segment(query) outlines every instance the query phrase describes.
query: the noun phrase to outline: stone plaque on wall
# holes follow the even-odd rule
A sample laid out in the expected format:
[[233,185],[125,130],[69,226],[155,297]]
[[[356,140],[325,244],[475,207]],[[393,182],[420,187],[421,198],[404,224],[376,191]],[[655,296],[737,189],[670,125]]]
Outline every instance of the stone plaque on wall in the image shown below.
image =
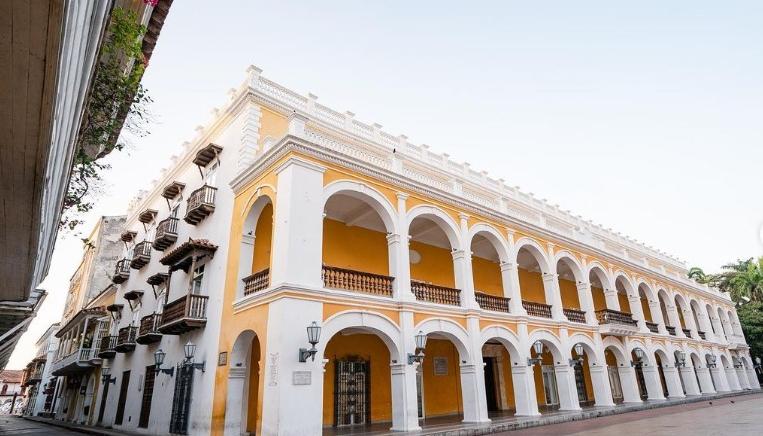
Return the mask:
[[293,385],[311,385],[311,371],[293,371]]
[[446,357],[434,357],[433,361],[434,365],[434,376],[448,376],[448,361]]

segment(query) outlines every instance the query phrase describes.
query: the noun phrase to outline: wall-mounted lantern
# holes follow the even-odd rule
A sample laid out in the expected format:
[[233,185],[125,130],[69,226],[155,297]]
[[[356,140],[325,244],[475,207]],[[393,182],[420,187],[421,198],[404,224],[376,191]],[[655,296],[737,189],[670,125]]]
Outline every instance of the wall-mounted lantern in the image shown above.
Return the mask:
[[573,367],[582,364],[584,360],[584,346],[582,343],[578,343],[574,345],[574,350],[577,356],[577,357],[569,359],[569,365]]
[[676,367],[685,367],[686,365],[686,353],[684,352],[679,352],[676,356]]
[[708,368],[716,368],[717,364],[716,365],[717,357],[713,355],[708,355],[706,358]]
[[416,348],[415,354],[409,353],[408,356],[408,364],[411,365],[415,363],[422,364],[424,357],[424,350],[426,346],[427,339],[427,335],[420,331],[414,336]]
[[645,356],[645,352],[640,348],[636,348],[632,351],[635,353],[636,359],[635,361],[631,361],[631,365],[632,367],[636,367],[647,366],[644,362]]
[[309,356],[313,362],[315,360],[315,356],[317,353],[316,345],[319,341],[320,338],[321,328],[317,323],[318,322],[313,321],[307,328],[308,341],[311,345],[311,349],[299,348],[299,362],[306,362]]
[[110,367],[103,367],[101,373],[102,371],[102,383],[106,384],[107,383],[111,384],[115,384],[116,380],[116,377],[111,377],[110,374]]
[[174,374],[174,367],[166,368],[161,368],[163,364],[166,354],[162,349],[158,349],[154,354],[155,363],[154,370],[156,374],[163,373],[168,374],[172,377]]
[[200,369],[203,373],[205,370],[205,362],[197,363],[193,361],[196,349],[196,345],[189,340],[188,343],[184,347],[185,362],[182,364],[186,367],[191,367],[195,369]]
[[544,344],[539,340],[532,345],[533,349],[538,357],[534,358],[528,357],[528,366],[532,366],[536,364],[540,364],[542,361],[542,354],[544,350]]

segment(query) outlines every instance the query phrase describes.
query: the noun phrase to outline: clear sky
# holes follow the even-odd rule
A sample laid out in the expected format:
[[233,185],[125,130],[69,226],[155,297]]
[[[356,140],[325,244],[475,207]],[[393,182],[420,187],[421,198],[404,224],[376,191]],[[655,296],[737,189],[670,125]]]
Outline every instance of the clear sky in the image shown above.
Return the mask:
[[[123,214],[133,193],[149,184],[215,107],[223,104],[228,89],[240,84],[249,63],[265,69],[263,75],[302,93],[312,92],[331,108],[354,111],[359,120],[381,123],[390,133],[400,133],[480,169],[562,207],[712,271],[734,259],[761,255],[763,131],[763,2],[755,1],[489,1],[231,1],[181,0],[174,3],[143,81],[152,96],[155,119],[150,135],[135,142],[130,149],[107,158],[112,165],[104,194],[81,232],[87,233],[98,216]],[[76,235],[60,235],[48,278],[42,285],[51,294],[12,357],[7,368],[21,368],[32,357],[34,340],[61,316],[69,279],[80,260],[82,244]]]

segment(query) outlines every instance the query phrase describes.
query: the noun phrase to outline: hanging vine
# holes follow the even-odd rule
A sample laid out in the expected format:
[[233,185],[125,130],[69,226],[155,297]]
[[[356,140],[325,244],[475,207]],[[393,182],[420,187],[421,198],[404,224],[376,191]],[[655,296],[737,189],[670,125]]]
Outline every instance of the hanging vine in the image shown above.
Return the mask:
[[118,8],[114,8],[102,47],[81,127],[68,188],[64,201],[60,227],[73,230],[81,223],[81,215],[92,209],[101,189],[103,172],[111,167],[104,163],[100,160],[114,150],[122,150],[126,144],[126,138],[145,136],[148,132],[150,97],[140,82],[147,63],[142,52],[142,43],[146,28],[142,25],[136,12]]

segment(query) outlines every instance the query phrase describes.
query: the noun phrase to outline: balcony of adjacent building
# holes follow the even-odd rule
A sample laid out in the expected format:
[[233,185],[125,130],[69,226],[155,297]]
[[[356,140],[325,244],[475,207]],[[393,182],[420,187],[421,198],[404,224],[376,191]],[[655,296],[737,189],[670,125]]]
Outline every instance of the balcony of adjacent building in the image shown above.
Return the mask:
[[162,319],[162,314],[158,313],[152,313],[141,318],[140,325],[136,342],[139,344],[145,345],[161,341],[162,334],[159,329]]
[[136,344],[136,339],[138,331],[138,327],[136,326],[130,325],[125,327],[120,328],[118,332],[116,345],[114,349],[119,353],[128,353],[134,351]]
[[107,316],[107,311],[102,307],[82,309],[63,326],[57,331],[56,336],[60,338],[58,349],[51,367],[51,373],[55,376],[74,374],[88,370],[101,364],[102,359],[99,355],[99,329],[101,325],[101,320]]
[[184,220],[191,225],[197,225],[215,210],[217,188],[213,186],[215,176],[214,174],[217,170],[217,156],[222,152],[222,147],[210,143],[210,144],[198,151],[193,161],[198,167],[204,179],[204,184],[189,195]]
[[151,256],[151,252],[152,248],[151,241],[145,240],[138,243],[133,247],[132,252],[132,258],[130,261],[130,267],[134,269],[141,269],[150,262]]
[[118,336],[116,335],[107,335],[101,336],[98,349],[98,357],[105,359],[110,359],[115,357],[116,353],[116,348]]
[[154,240],[152,244],[153,249],[160,251],[164,251],[173,244],[174,244],[178,236],[178,225],[179,219],[175,217],[170,216],[159,222],[156,228]]

